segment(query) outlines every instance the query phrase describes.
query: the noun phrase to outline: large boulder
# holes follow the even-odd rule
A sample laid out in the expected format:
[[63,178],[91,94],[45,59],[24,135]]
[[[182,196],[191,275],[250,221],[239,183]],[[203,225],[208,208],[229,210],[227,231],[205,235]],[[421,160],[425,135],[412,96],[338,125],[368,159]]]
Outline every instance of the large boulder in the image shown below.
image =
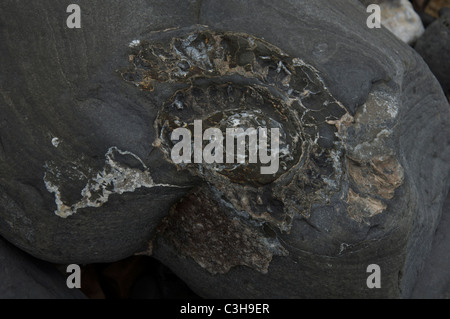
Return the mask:
[[444,204],[441,220],[434,236],[431,252],[427,258],[423,269],[415,286],[412,294],[412,298],[437,299],[441,299],[443,298],[450,299],[450,256],[448,252],[450,251],[450,236],[449,232],[450,224],[450,192]]
[[[0,5],[0,53],[2,57],[0,91],[0,170],[0,234],[16,245],[39,258],[62,263],[85,263],[117,260],[135,253],[151,253],[188,283],[198,295],[209,297],[408,297],[431,245],[449,183],[449,135],[450,111],[440,86],[420,57],[410,48],[384,29],[367,29],[365,8],[355,0],[306,1],[169,1],[164,2],[78,1],[82,11],[82,29],[67,29],[65,5],[53,2],[3,1]],[[269,123],[281,130],[280,170],[262,177],[259,165],[173,164],[170,135],[179,126],[190,127],[195,120],[203,120],[205,127],[246,126]],[[366,284],[368,265],[379,264],[381,271],[381,289],[369,289]]]

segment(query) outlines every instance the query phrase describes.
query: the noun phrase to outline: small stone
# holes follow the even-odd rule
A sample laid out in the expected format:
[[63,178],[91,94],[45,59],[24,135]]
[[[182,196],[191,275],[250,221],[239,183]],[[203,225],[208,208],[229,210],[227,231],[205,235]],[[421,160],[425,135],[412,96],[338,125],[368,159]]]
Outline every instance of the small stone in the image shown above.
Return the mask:
[[450,57],[450,8],[446,9],[441,9],[440,14],[441,14],[440,18],[433,23],[428,27],[423,35],[417,42],[415,46],[416,51],[419,53],[428,65],[440,83],[442,87],[447,94],[447,97],[450,93],[450,63],[449,65]]
[[140,40],[134,40],[129,43],[129,47],[133,48],[139,46],[140,44]]
[[424,32],[424,27],[418,14],[414,10],[411,3],[406,0],[394,0],[392,1],[385,1],[380,4],[382,20],[381,19],[382,25],[404,42],[410,44],[414,43]]

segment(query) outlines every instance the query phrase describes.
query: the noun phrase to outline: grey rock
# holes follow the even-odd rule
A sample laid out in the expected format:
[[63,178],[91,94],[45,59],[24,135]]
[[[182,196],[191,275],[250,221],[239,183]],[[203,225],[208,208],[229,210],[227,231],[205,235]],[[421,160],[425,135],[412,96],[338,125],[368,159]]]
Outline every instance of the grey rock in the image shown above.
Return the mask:
[[433,73],[439,81],[442,87],[447,94],[450,94],[450,63],[448,62],[450,59],[450,7],[446,10],[442,9],[440,12],[440,17],[428,26],[424,34],[417,42],[415,46],[416,51],[421,55],[430,68]]
[[0,299],[81,299],[86,297],[78,290],[69,289],[66,285],[66,278],[58,271],[54,265],[35,258],[21,251],[0,237]]
[[[65,6],[51,2],[3,1],[0,5],[0,54],[2,58],[0,86],[0,233],[15,245],[40,258],[59,263],[111,262],[138,252],[152,253],[180,277],[201,297],[409,297],[427,255],[440,217],[440,209],[449,186],[449,109],[441,89],[420,56],[386,30],[368,30],[365,9],[354,0],[322,1],[168,1],[163,4],[145,1],[80,1],[83,28],[71,30],[65,27]],[[193,110],[212,126],[214,108],[204,100],[220,101],[217,110],[229,117],[237,97],[249,100],[249,110],[264,117],[280,124],[294,155],[286,163],[286,172],[265,179],[243,169],[222,171],[221,175],[212,166],[174,165],[168,158],[168,135],[177,117],[190,123],[194,118]],[[382,289],[367,289],[367,266],[375,263],[382,268]],[[231,60],[214,61],[200,52],[208,47],[216,58],[228,54]],[[173,48],[181,48],[184,62]],[[270,105],[282,105],[278,111]],[[302,133],[295,140],[295,130]],[[245,107],[238,105],[240,115]]]
[[450,299],[450,237],[449,233],[450,225],[450,193],[443,205],[442,218],[434,236],[432,249],[426,260],[425,265],[414,288],[412,296],[414,298],[429,299]]

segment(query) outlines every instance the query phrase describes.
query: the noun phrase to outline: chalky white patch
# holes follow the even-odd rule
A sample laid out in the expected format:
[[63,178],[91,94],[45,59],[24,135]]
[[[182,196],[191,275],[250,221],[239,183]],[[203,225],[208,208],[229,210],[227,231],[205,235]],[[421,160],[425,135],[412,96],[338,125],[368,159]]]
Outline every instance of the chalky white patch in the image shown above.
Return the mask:
[[[91,178],[81,192],[82,199],[72,205],[66,205],[63,201],[59,187],[47,178],[47,172],[44,176],[44,182],[48,191],[55,194],[55,203],[57,207],[55,214],[60,217],[66,218],[74,214],[80,209],[90,207],[100,207],[107,202],[111,194],[122,194],[126,192],[133,192],[137,189],[143,187],[149,188],[158,187],[176,187],[183,188],[182,186],[163,184],[158,184],[154,183],[149,170],[139,157],[131,152],[119,150],[117,147],[111,147],[105,155],[106,159],[104,168],[97,173],[95,177]],[[143,170],[128,167],[116,161],[114,153],[122,155],[131,155],[142,164]]]

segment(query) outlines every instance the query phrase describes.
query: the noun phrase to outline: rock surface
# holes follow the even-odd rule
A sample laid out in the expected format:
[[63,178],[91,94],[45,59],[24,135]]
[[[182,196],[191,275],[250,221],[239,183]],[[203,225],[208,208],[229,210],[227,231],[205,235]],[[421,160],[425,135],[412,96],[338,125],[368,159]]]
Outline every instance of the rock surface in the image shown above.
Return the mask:
[[429,15],[435,17],[433,18],[438,18],[439,16],[439,11],[443,8],[450,8],[450,1],[448,0],[428,0],[425,7],[425,13],[427,13]]
[[[440,218],[440,209],[449,186],[449,108],[439,85],[420,57],[386,30],[368,30],[364,8],[352,0],[290,2],[248,1],[171,1],[152,5],[145,1],[80,1],[83,20],[81,30],[65,28],[66,6],[52,2],[3,1],[0,5],[0,54],[2,58],[0,90],[0,233],[14,244],[40,258],[59,263],[85,263],[114,261],[138,252],[152,253],[179,276],[201,297],[408,297],[431,245],[432,237]],[[197,114],[211,126],[216,126],[212,101],[223,101],[219,109],[224,119],[243,114],[242,98],[256,115],[259,110],[285,132],[292,156],[286,158],[285,171],[265,179],[243,169],[218,171],[212,166],[176,165],[168,158],[163,119],[176,126],[177,116],[189,126]],[[382,289],[367,289],[367,266],[375,263],[382,268]],[[214,52],[214,59],[201,51]]]
[[443,298],[450,299],[450,235],[448,230],[450,229],[450,192],[443,206],[442,218],[434,237],[432,249],[426,260],[425,266],[420,275],[416,285],[413,291],[412,298],[437,299],[441,299]]
[[58,271],[54,265],[32,257],[21,251],[0,237],[0,299],[80,299],[86,297],[78,290],[69,289],[66,285],[66,280],[62,274]]
[[416,51],[421,55],[441,84],[442,87],[446,93],[450,96],[450,19],[450,8],[441,9],[441,16],[427,28],[424,34],[417,42],[415,46]]

